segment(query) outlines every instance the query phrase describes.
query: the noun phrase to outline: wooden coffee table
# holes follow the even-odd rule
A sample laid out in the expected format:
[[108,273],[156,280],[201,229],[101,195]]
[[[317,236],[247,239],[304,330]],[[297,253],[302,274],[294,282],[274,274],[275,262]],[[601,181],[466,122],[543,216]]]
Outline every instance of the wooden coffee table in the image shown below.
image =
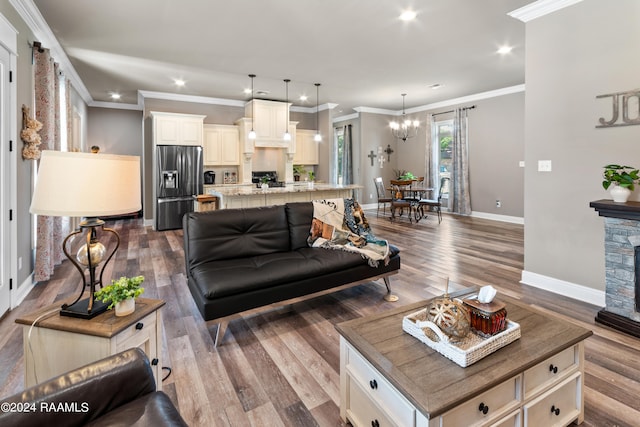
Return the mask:
[[340,334],[341,417],[355,426],[456,426],[463,425],[538,426],[566,425],[574,421],[583,422],[584,340],[593,334],[590,330],[533,309],[507,297],[499,296],[500,300],[506,303],[508,318],[521,325],[521,338],[464,369],[403,331],[402,318],[425,307],[428,300],[375,315],[340,323],[336,328]]

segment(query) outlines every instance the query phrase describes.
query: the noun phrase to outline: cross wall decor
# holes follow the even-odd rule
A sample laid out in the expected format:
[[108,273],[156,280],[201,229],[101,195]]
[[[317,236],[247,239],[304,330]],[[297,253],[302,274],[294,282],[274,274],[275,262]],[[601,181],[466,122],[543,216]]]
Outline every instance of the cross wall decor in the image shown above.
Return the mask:
[[366,157],[369,157],[371,162],[371,166],[374,166],[374,159],[378,156],[373,152],[375,151],[371,150],[369,155]]

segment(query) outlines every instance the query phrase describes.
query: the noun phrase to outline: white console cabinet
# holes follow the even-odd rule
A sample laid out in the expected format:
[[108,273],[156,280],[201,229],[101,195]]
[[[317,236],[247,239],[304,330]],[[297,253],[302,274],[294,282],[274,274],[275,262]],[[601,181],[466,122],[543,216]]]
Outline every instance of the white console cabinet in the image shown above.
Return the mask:
[[340,417],[355,427],[384,426],[408,427],[509,426],[513,427],[566,426],[573,422],[580,424],[584,419],[584,341],[593,333],[579,326],[534,310],[504,296],[510,319],[520,324],[523,332],[521,338],[474,363],[463,368],[418,341],[402,330],[401,324],[404,317],[423,308],[429,301],[423,301],[383,313],[355,319],[335,325],[340,337]]

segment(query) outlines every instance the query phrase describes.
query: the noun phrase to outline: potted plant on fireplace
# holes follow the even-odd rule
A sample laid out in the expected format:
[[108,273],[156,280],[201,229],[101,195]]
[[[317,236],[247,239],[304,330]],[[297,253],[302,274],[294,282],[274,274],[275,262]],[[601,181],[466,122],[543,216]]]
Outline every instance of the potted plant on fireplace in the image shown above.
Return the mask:
[[268,176],[264,176],[260,178],[261,183],[261,187],[264,191],[265,190],[269,188],[268,181],[269,183],[269,178]]
[[623,203],[627,201],[631,193],[634,189],[634,185],[640,181],[640,171],[634,167],[630,166],[625,166],[614,164],[605,165],[604,167],[603,177],[604,179],[602,183],[604,189],[610,191],[614,202]]
[[109,302],[108,310],[115,307],[115,312],[116,316],[125,316],[132,313],[135,309],[135,299],[144,292],[144,288],[140,286],[144,280],[144,276],[126,277],[122,276],[117,280],[112,280],[111,284],[102,288],[95,292],[95,298],[105,303]]

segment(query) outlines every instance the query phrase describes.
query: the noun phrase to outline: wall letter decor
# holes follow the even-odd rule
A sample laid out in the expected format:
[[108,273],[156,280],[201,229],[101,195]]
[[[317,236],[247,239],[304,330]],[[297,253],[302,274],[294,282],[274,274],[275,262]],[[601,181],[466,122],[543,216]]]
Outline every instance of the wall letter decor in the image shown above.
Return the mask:
[[[605,120],[604,117],[599,118],[599,125],[596,125],[596,128],[600,128],[620,126],[640,125],[640,89],[596,96],[596,99],[600,98],[612,97],[612,118],[609,120]],[[631,118],[629,116],[630,102],[635,110],[635,117]],[[622,104],[622,113],[621,122],[618,122],[620,117],[620,104]]]

